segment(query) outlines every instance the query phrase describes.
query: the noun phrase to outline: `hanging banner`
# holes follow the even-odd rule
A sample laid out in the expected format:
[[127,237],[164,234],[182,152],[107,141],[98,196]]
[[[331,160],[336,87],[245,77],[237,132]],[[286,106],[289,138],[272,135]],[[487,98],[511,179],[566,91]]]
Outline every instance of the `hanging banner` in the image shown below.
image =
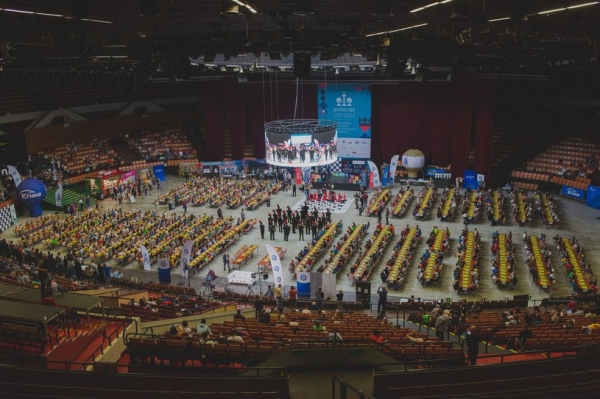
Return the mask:
[[181,253],[180,262],[180,276],[182,277],[186,277],[187,272],[193,244],[193,240],[189,240],[184,243]]
[[274,276],[274,282],[275,286],[279,284],[284,284],[283,275],[283,270],[280,258],[277,252],[273,246],[269,244],[265,244],[271,263]]
[[123,184],[126,185],[134,185],[136,181],[136,171],[132,170],[122,173],[120,178]]
[[55,197],[55,206],[58,207],[62,207],[63,189],[64,188],[60,187],[56,190]]
[[[380,178],[378,169],[376,165],[371,161],[367,161],[367,164],[369,168],[371,176],[370,177],[370,187],[381,187],[381,180]],[[372,186],[371,186],[371,182],[372,182]]]
[[19,173],[15,167],[11,165],[7,165],[7,170],[8,168],[9,173],[12,177],[15,184],[15,187],[18,187],[22,180],[20,173]]
[[337,157],[364,158],[369,158],[371,153],[371,85],[366,83],[344,84],[335,84],[319,83],[317,93],[318,114],[320,120],[331,120],[337,122]]
[[310,298],[310,272],[297,272],[297,289],[299,298]]
[[171,283],[171,270],[170,265],[169,258],[158,258],[158,274],[159,282],[162,283]]
[[165,166],[161,164],[162,165],[154,165],[153,168],[153,172],[154,176],[160,180],[162,182],[166,181],[165,180]]
[[151,264],[149,255],[147,250],[145,246],[141,245],[143,246],[140,246],[140,250],[142,255],[143,265],[144,270],[149,271],[151,270]]
[[399,158],[399,155],[394,155],[391,160],[390,164],[389,179],[388,183],[389,187],[394,185],[397,167],[398,162]]
[[310,167],[303,167],[302,170],[302,174],[303,182],[306,184],[310,183],[311,169]]

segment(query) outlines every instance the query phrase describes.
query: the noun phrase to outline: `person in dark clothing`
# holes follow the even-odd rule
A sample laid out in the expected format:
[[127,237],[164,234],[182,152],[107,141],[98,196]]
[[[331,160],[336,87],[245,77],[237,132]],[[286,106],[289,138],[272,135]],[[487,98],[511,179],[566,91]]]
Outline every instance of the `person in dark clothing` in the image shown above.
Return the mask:
[[292,196],[295,197],[297,192],[297,187],[295,182],[292,186]]
[[290,225],[287,223],[285,223],[283,227],[284,237],[284,241],[289,241],[289,236],[291,229]]
[[257,318],[259,318],[263,309],[264,309],[264,303],[262,299],[258,294],[255,298],[256,298],[254,302],[255,316]]
[[274,224],[270,224],[269,226],[270,240],[275,240],[275,228]]
[[264,239],[265,229],[265,227],[261,220],[259,223],[260,232],[261,236],[261,239]]
[[524,352],[525,346],[526,341],[534,336],[532,331],[525,325],[523,329],[519,334],[517,338],[515,338],[514,347],[518,352],[519,348],[521,352]]
[[467,331],[465,339],[467,343],[468,352],[467,352],[470,365],[476,365],[479,349],[479,344],[481,341],[481,337],[477,330],[477,326],[471,326],[469,330]]
[[378,290],[377,293],[379,296],[378,302],[377,313],[385,313],[386,311],[387,297],[388,292],[385,286],[381,286]]
[[299,241],[304,241],[304,225],[301,221],[298,225],[298,229]]

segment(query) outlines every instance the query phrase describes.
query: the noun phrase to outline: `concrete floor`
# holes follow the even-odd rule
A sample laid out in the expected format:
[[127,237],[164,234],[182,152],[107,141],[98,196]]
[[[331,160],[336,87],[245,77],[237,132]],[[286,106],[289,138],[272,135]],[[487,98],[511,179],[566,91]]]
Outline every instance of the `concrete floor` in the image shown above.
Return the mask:
[[[554,199],[561,222],[557,228],[551,229],[542,226],[539,220],[533,220],[529,226],[521,228],[513,220],[511,210],[507,208],[508,225],[492,227],[483,213],[471,229],[477,228],[482,237],[482,258],[480,270],[481,283],[477,291],[467,298],[471,300],[487,299],[492,300],[503,299],[514,295],[529,294],[533,300],[549,296],[533,284],[524,262],[523,247],[520,238],[523,232],[539,235],[543,231],[550,241],[555,234],[576,237],[586,252],[586,260],[591,263],[596,275],[600,274],[597,263],[600,258],[600,247],[596,245],[600,232],[600,211],[587,207],[582,203],[562,198],[556,195]],[[431,212],[427,220],[416,222],[410,213],[415,204],[415,198],[405,215],[398,219],[390,218],[390,222],[398,229],[407,225],[413,226],[417,224],[422,228],[423,235],[409,270],[407,279],[400,291],[389,291],[389,300],[397,301],[412,295],[426,299],[458,298],[452,287],[452,273],[456,260],[457,244],[456,239],[463,227],[460,215],[457,211],[453,222],[443,222],[435,218],[435,212]],[[512,231],[514,239],[518,282],[516,288],[510,291],[497,289],[490,280],[489,253],[491,234],[496,230],[503,234]],[[449,253],[445,259],[440,284],[435,287],[424,287],[419,284],[416,277],[418,259],[426,248],[425,239],[435,225],[441,228],[449,227],[451,234],[451,244]],[[263,240],[287,249],[288,257],[283,260],[286,287],[296,283],[287,270],[290,260],[302,249],[306,242],[298,241],[297,236],[291,235],[288,242],[283,242],[283,233],[276,233],[275,241]],[[259,252],[240,270],[258,271],[257,263],[266,253],[257,227],[236,242],[230,250],[231,255],[242,245],[259,244]],[[184,182],[179,177],[167,176],[167,181],[160,192],[154,191],[147,197],[138,198],[137,204],[125,204],[124,208],[154,209],[154,201],[158,193],[174,188]],[[553,260],[556,270],[556,281],[549,294],[558,296],[570,295],[571,291],[557,252],[553,251]],[[201,291],[207,270],[212,268],[219,277],[226,277],[228,273],[223,271],[222,259],[218,257],[203,270],[183,282]],[[353,204],[343,213],[332,213],[332,221],[342,220],[346,227],[353,222],[362,223],[371,222],[371,234],[377,221],[375,217],[359,216]],[[128,277],[136,276],[144,281],[158,280],[155,264],[152,271],[142,271],[136,263],[124,267],[113,266],[113,270],[118,270]],[[284,209],[288,206],[294,208],[303,196],[291,197],[291,191],[276,193],[271,202],[273,209],[278,204]],[[349,295],[344,299],[353,300],[354,284],[346,278],[347,269],[355,260],[351,259],[345,271],[338,276],[337,286]],[[379,274],[392,251],[392,244],[385,253],[382,262],[370,275],[374,292],[380,284]],[[253,211],[246,211],[246,218],[257,218],[266,223],[268,209],[264,205]],[[216,214],[216,208],[202,207],[188,207],[188,212],[196,214]],[[239,217],[241,208],[234,210],[223,209],[225,216]],[[115,201],[107,199],[102,202],[103,210],[115,207]],[[181,281],[178,268],[173,270],[172,280],[174,284]],[[160,206],[162,212],[183,212],[181,207],[168,211],[166,206]],[[15,239],[14,234],[11,229],[3,233],[4,238]],[[436,209],[441,196],[439,192],[432,209]],[[322,258],[314,264],[313,271],[324,262]],[[246,292],[246,287],[238,287],[238,292]],[[400,189],[397,184],[393,189],[393,195]],[[21,217],[19,222],[25,222],[29,217]],[[353,192],[344,192],[351,199]],[[393,239],[393,244],[399,239],[398,235]],[[268,281],[274,281],[271,274]],[[505,201],[508,208],[510,201]],[[253,288],[258,294],[258,287]]]

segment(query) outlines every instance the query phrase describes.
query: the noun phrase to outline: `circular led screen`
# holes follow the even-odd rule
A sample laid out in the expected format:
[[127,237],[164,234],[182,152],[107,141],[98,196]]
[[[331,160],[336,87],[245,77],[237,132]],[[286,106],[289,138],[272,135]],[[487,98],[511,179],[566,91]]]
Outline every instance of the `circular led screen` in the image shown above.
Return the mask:
[[331,164],[337,160],[337,125],[336,121],[320,120],[281,120],[265,123],[265,139],[266,161],[271,165],[290,167],[307,167]]

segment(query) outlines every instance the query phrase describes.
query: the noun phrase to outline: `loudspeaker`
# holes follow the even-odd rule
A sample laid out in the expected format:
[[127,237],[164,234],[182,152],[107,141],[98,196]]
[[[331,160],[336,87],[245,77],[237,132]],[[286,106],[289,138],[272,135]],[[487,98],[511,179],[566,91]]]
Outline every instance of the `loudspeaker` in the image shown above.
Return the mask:
[[406,64],[406,61],[403,59],[399,59],[391,55],[388,59],[385,71],[385,76],[390,79],[398,79],[403,75]]
[[268,280],[268,275],[269,277],[268,273],[264,273],[263,276],[263,280]]
[[310,78],[311,70],[311,54],[304,52],[298,52],[294,54],[294,78]]
[[251,278],[256,278],[256,273],[251,273]]

